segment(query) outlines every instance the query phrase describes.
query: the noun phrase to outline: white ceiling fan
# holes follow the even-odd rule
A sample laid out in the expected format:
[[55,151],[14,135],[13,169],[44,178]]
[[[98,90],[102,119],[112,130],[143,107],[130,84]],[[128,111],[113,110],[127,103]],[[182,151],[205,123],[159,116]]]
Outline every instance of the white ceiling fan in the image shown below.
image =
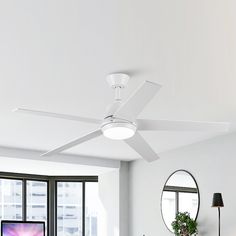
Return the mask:
[[35,115],[52,117],[78,121],[97,124],[100,126],[95,130],[64,145],[43,154],[41,156],[49,156],[63,151],[94,138],[95,138],[103,134],[107,138],[119,140],[123,140],[146,160],[149,161],[153,161],[159,158],[158,156],[140,134],[139,131],[151,130],[182,131],[203,131],[224,132],[229,130],[229,123],[223,122],[203,122],[181,121],[159,120],[136,119],[136,118],[146,105],[154,96],[158,92],[161,87],[160,85],[149,81],[144,81],[138,89],[124,102],[121,101],[121,89],[125,88],[129,80],[129,76],[127,74],[119,73],[108,75],[107,80],[109,84],[115,91],[115,100],[110,106],[102,120],[91,118],[62,114],[41,111],[22,108],[15,109],[12,111]]

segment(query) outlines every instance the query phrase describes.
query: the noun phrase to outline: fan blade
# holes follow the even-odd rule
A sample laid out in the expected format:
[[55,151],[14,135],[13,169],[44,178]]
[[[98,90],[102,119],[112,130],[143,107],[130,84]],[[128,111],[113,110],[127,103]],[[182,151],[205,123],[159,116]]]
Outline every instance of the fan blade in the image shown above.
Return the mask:
[[178,131],[204,131],[221,132],[225,132],[229,130],[230,123],[224,122],[203,122],[185,121],[181,121],[161,120],[155,120],[137,119],[137,122],[138,130],[149,130]]
[[89,118],[85,117],[75,116],[71,115],[63,114],[48,112],[43,111],[35,110],[21,108],[17,108],[13,110],[13,112],[17,112],[22,113],[34,115],[41,116],[51,117],[63,119],[70,120],[78,121],[83,122],[90,123],[101,124],[102,122],[101,120],[97,119]]
[[158,155],[157,155],[149,145],[137,131],[136,134],[132,137],[128,139],[124,140],[127,144],[143,157],[143,159],[147,160],[149,162],[159,159]]
[[139,113],[142,111],[145,106],[154,96],[161,87],[161,85],[148,81],[144,81],[144,83],[128,98],[126,102],[123,103],[120,107],[114,114],[115,117],[126,119],[132,121],[134,121]]
[[91,139],[95,138],[101,135],[102,135],[102,131],[100,129],[96,130],[83,136],[76,139],[64,145],[52,150],[45,153],[40,156],[50,156],[57,153],[61,152],[72,147],[87,141]]

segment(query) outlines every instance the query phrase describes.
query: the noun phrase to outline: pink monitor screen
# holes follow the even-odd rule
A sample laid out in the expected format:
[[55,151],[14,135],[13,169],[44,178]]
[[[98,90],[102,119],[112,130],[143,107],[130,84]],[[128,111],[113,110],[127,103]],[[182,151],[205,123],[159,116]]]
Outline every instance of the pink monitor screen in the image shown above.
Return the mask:
[[1,228],[2,236],[45,236],[45,226],[44,222],[24,222],[18,221],[20,222],[14,221],[2,221],[1,224]]

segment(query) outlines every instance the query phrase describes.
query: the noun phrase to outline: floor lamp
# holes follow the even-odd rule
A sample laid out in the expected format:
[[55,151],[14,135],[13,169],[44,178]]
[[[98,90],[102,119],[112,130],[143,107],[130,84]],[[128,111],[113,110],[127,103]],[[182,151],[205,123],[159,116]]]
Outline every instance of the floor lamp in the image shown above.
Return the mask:
[[224,205],[222,195],[221,193],[214,193],[213,196],[212,207],[217,207],[218,209],[218,235],[220,236],[220,208],[223,207],[224,207]]

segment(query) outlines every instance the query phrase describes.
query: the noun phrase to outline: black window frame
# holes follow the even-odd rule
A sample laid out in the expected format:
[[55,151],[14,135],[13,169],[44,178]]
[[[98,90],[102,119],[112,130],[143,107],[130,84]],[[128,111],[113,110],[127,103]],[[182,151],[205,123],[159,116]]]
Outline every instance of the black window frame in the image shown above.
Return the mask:
[[85,236],[85,202],[86,182],[98,182],[98,176],[54,176],[42,175],[26,174],[20,173],[4,172],[0,172],[0,179],[5,179],[18,180],[22,181],[22,221],[27,221],[27,181],[38,181],[47,183],[47,236],[57,236],[57,182],[82,182],[82,236]]

